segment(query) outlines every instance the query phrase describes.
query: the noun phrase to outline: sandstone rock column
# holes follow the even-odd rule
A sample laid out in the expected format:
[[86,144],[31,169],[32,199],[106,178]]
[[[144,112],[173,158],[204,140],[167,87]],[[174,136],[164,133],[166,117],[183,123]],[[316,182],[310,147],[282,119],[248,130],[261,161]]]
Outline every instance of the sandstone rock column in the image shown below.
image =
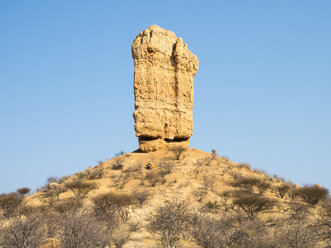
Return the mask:
[[139,138],[139,147],[141,151],[148,152],[154,151],[168,147],[188,147],[190,138],[193,132],[193,117],[192,113],[194,92],[193,89],[193,83],[194,77],[198,69],[198,59],[187,47],[181,38],[177,38],[175,33],[159,27],[154,24],[137,36],[132,45],[132,55],[135,67],[134,72],[134,82],[135,108],[134,115],[136,136]]

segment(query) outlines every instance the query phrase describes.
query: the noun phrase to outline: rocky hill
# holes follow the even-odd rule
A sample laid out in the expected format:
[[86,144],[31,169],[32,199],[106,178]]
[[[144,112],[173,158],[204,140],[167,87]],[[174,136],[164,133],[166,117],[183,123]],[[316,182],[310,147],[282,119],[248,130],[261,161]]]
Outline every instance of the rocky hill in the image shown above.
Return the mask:
[[[196,149],[177,149],[165,149],[150,153],[133,152],[120,155],[74,175],[60,178],[49,178],[49,182],[36,193],[25,197],[4,220],[4,233],[8,233],[8,221],[17,224],[17,210],[20,216],[29,216],[19,221],[36,221],[41,217],[39,235],[56,247],[104,247],[108,242],[117,247],[160,247],[178,247],[182,244],[186,247],[330,247],[330,201],[327,190],[318,185],[301,187],[276,176],[271,177],[261,170],[254,170],[246,163],[237,164],[224,157],[217,156],[216,151],[209,153]],[[80,232],[75,241],[71,240],[76,232]],[[86,236],[89,241],[79,240]],[[232,245],[227,244],[231,239]],[[294,246],[288,242],[295,242]],[[70,234],[69,238],[64,234]]]

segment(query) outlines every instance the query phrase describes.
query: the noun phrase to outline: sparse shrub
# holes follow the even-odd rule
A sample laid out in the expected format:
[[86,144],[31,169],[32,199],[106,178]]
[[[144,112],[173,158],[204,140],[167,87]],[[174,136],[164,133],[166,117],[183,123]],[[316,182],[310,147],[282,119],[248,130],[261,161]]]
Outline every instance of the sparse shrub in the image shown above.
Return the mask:
[[91,180],[99,179],[103,177],[104,172],[102,168],[100,167],[96,167],[98,168],[95,168],[90,171],[89,172],[88,179]]
[[249,176],[235,175],[234,176],[234,180],[229,184],[233,187],[237,187],[241,189],[243,191],[249,192],[253,192],[254,187],[258,188],[262,181],[262,180],[256,177]]
[[256,186],[256,187],[259,192],[259,194],[262,194],[271,187],[270,183],[269,183],[265,180],[261,180]]
[[133,230],[130,225],[121,223],[113,230],[112,237],[112,241],[115,247],[117,248],[121,248],[129,241],[131,234],[133,231]]
[[203,186],[205,191],[214,190],[214,185],[215,187],[216,180],[215,176],[211,175],[206,176],[206,174],[203,178]]
[[43,242],[45,237],[45,233],[42,227],[44,215],[40,213],[31,213],[25,216],[19,214],[12,219],[9,224],[2,228],[1,233],[3,237],[0,240],[0,244],[2,247],[15,248],[13,247],[28,248],[35,248],[39,247]]
[[125,152],[123,150],[119,152],[114,154],[115,157],[117,157],[125,154]]
[[148,171],[145,176],[145,179],[149,182],[152,187],[153,187],[158,183],[161,181],[161,177],[159,173],[156,171]]
[[68,210],[62,215],[60,228],[61,228],[60,238],[61,242],[61,247],[76,248],[76,247],[83,248],[88,248],[103,247],[110,242],[107,239],[107,234],[105,233],[101,223],[96,220],[90,213],[85,210],[78,211],[76,210]]
[[181,155],[188,149],[183,147],[178,146],[180,147],[175,147],[168,149],[176,156],[174,157],[178,160],[180,160]]
[[277,245],[279,246],[272,246],[275,247],[297,248],[301,248],[322,247],[320,246],[316,246],[318,240],[316,236],[316,232],[315,234],[310,227],[308,227],[306,223],[298,222],[290,223],[292,222],[286,222],[281,225],[277,228],[276,229],[276,235]]
[[137,200],[140,206],[142,206],[145,201],[150,197],[150,193],[146,190],[140,191],[134,190],[132,193],[132,197]]
[[244,211],[250,219],[254,219],[259,213],[263,211],[272,209],[275,205],[277,203],[273,200],[263,196],[250,193],[242,193],[244,194],[239,194],[236,198],[233,203]]
[[63,201],[59,202],[53,206],[53,208],[55,211],[56,212],[62,214],[62,215],[69,211],[79,211],[80,208],[82,208],[82,204],[83,205],[81,201],[79,201],[72,199],[67,199],[65,200],[61,200]]
[[44,188],[42,191],[42,199],[48,204],[50,205],[48,206],[53,206],[58,198],[58,196],[57,191],[53,190],[54,189]]
[[58,179],[57,183],[61,184],[66,182],[70,177],[66,175],[64,176],[62,176],[62,177]]
[[126,185],[129,180],[129,175],[124,173],[121,173],[113,176],[113,181],[116,188],[123,189],[125,185]]
[[170,162],[164,162],[166,163],[162,163],[158,166],[159,168],[159,174],[163,177],[171,173],[174,167],[174,164]]
[[209,210],[208,211],[217,213],[220,209],[220,205],[219,202],[215,201],[208,201],[205,205],[205,209]]
[[2,213],[5,218],[9,218],[14,214],[21,204],[22,200],[23,199],[21,195],[16,193],[11,193],[7,194],[1,194],[0,197],[0,208],[2,209]]
[[24,196],[30,192],[31,190],[31,189],[27,187],[25,187],[17,189],[17,193],[18,193],[23,196]]
[[297,189],[297,194],[307,203],[313,206],[314,206],[322,200],[327,198],[327,197],[329,193],[328,189],[314,185],[315,186],[309,185],[304,186],[304,187]]
[[59,183],[59,178],[56,176],[51,176],[47,178],[47,184],[54,183]]
[[84,199],[90,191],[91,191],[97,188],[97,187],[96,183],[92,182],[88,182],[80,180],[74,180],[74,181],[66,183],[65,186],[66,188],[71,190],[74,194],[76,199],[79,200]]
[[251,165],[250,164],[245,162],[241,162],[240,164],[239,162],[237,166],[241,169],[244,168],[248,170],[252,169],[251,168]]
[[213,248],[248,247],[246,246],[241,246],[241,242],[247,234],[237,225],[237,221],[233,218],[221,218],[219,219],[207,217],[207,216],[200,213],[193,215],[191,233],[197,244],[205,248]]
[[148,230],[159,235],[162,247],[179,247],[181,237],[188,228],[190,221],[190,217],[188,207],[186,203],[175,200],[170,202],[166,201],[163,205],[157,208],[147,219],[148,223]]
[[118,194],[111,192],[103,194],[94,197],[92,200],[94,204],[93,208],[96,215],[103,216],[107,216],[113,218],[115,214],[121,219],[123,223],[126,223],[129,219],[130,207],[133,203],[134,199],[131,195],[125,194]]
[[290,204],[290,212],[291,216],[294,220],[301,221],[306,218],[309,213],[309,208],[308,210],[307,206],[301,204],[293,203],[294,204]]
[[196,189],[198,190],[194,190],[193,193],[194,197],[197,198],[197,201],[200,202],[202,201],[208,192],[202,189]]
[[287,193],[288,193],[291,188],[291,186],[287,184],[283,184],[279,186],[278,185],[277,190],[278,192],[280,197],[283,198],[284,198]]
[[112,169],[115,170],[121,170],[123,167],[123,158],[121,157],[117,157],[113,159],[112,164]]

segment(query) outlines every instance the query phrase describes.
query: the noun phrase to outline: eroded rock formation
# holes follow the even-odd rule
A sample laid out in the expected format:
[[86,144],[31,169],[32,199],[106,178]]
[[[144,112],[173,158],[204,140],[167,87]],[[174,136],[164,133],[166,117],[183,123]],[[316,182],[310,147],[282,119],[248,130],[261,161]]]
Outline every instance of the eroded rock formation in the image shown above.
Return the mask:
[[136,136],[139,138],[139,149],[145,152],[149,152],[169,147],[188,147],[190,138],[193,132],[193,118],[192,114],[194,90],[193,89],[193,83],[194,77],[198,69],[198,59],[187,47],[183,42],[182,38],[177,38],[175,33],[154,25],[139,34],[134,41],[132,47],[132,55],[135,67],[134,74],[134,82],[135,108],[134,115]]

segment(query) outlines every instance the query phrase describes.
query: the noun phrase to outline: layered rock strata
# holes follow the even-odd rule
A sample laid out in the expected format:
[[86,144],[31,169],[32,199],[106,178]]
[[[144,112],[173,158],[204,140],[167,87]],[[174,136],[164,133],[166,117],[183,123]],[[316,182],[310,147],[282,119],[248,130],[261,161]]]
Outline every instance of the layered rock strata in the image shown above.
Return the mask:
[[132,47],[132,56],[134,60],[134,81],[135,109],[134,114],[136,136],[139,138],[139,147],[141,151],[146,152],[154,151],[168,147],[188,147],[190,138],[193,132],[193,117],[192,113],[194,92],[193,89],[193,81],[197,71],[199,62],[196,56],[188,49],[186,44],[172,32],[154,25],[139,34],[134,41]]

